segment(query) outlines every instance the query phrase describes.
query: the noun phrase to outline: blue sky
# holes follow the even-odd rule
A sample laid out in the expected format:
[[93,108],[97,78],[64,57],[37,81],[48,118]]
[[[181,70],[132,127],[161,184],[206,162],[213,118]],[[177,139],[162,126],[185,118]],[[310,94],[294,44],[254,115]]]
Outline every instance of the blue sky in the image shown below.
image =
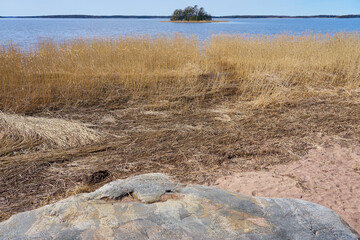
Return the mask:
[[105,15],[171,15],[174,9],[179,8],[183,8],[189,5],[196,5],[203,6],[211,15],[232,15],[236,14],[243,15],[257,15],[264,14],[287,15],[342,14],[360,14],[360,0],[195,0],[185,0],[181,1],[171,0],[0,0],[0,16],[15,16],[59,14],[82,14]]

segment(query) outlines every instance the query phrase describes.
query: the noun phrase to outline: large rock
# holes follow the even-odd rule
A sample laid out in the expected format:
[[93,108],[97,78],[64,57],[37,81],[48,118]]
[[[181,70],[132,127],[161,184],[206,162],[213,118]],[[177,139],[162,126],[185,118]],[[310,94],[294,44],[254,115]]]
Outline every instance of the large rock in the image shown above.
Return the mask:
[[146,174],[110,183],[92,193],[80,194],[50,205],[34,210],[15,215],[5,222],[0,223],[0,239],[302,239],[359,239],[358,235],[334,212],[322,206],[301,200],[291,199],[274,199],[250,197],[233,193],[212,187],[179,184],[171,181],[169,177],[161,174]]

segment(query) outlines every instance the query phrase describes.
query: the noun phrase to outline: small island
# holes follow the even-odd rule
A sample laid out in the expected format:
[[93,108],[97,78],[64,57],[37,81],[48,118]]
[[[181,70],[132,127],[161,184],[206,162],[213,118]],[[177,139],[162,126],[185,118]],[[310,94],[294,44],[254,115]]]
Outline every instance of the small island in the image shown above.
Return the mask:
[[211,15],[207,13],[203,7],[199,8],[196,4],[194,7],[189,6],[184,9],[185,10],[180,9],[176,9],[173,13],[171,17],[171,21],[161,21],[164,22],[187,23],[200,23],[221,22],[228,22],[226,21],[213,21]]

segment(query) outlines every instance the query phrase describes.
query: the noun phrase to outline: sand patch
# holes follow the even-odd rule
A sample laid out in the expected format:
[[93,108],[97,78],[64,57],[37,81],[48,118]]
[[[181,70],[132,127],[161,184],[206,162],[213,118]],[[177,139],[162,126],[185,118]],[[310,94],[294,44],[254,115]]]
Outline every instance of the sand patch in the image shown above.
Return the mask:
[[250,172],[239,173],[221,178],[216,181],[215,185],[221,188],[232,191],[248,195],[266,197],[297,198],[323,205],[335,211],[358,232],[360,231],[360,147],[348,148],[344,148],[337,144],[334,144],[330,146],[318,147],[309,151],[308,155],[301,160],[287,165],[281,165],[270,168],[268,171]]

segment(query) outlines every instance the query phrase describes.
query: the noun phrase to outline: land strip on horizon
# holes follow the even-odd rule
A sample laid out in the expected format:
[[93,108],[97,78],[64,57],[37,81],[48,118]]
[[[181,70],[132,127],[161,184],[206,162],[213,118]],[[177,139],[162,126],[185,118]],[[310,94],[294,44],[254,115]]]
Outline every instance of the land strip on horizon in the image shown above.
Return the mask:
[[[72,15],[50,15],[28,16],[0,16],[0,18],[93,18],[97,19],[102,18],[108,19],[109,18],[138,18],[142,19],[161,18],[171,18],[171,16],[166,16],[144,15],[87,15],[76,14]],[[217,16],[211,16],[214,18],[360,18],[360,14],[351,14],[347,15],[318,15],[300,16],[278,15],[237,15]]]

